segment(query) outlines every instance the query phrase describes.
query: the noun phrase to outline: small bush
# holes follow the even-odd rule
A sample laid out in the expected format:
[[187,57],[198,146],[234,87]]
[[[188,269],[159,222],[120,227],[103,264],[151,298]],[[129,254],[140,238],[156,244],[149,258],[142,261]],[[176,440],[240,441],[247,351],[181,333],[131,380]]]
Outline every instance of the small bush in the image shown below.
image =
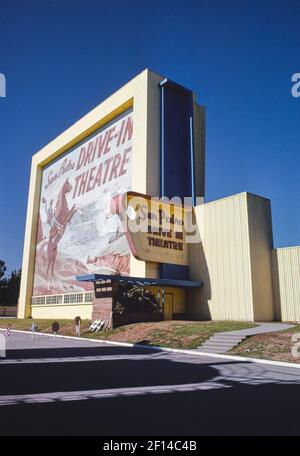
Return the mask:
[[159,312],[160,308],[159,304],[155,296],[151,291],[147,289],[141,284],[131,285],[125,282],[120,282],[116,305],[114,311],[118,313],[129,312]]

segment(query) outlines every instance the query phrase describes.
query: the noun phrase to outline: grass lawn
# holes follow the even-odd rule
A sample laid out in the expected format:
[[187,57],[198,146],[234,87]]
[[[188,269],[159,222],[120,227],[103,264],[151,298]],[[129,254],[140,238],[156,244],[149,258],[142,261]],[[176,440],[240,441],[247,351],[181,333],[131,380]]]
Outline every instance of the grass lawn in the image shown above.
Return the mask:
[[[81,324],[81,333],[82,337],[133,343],[137,344],[154,345],[165,347],[184,349],[192,349],[196,348],[215,333],[248,328],[257,326],[253,323],[225,321],[165,321],[152,323],[140,323],[124,326],[116,329],[103,332],[93,333],[88,332],[90,321],[84,319]],[[22,320],[14,319],[0,318],[0,328],[6,328],[9,322],[12,324],[12,329],[26,330],[30,330],[33,320],[29,319]],[[58,320],[60,324],[60,329],[59,334],[66,335],[75,335],[75,329],[73,320]],[[40,332],[51,333],[51,327],[54,320],[34,320],[37,325]]]
[[[12,330],[21,330],[30,331],[33,321],[38,327],[38,332],[52,333],[52,323],[56,320],[52,319],[27,319],[5,318],[0,318],[0,328],[6,328],[9,323],[12,325]],[[59,334],[66,335],[75,335],[75,328],[74,321],[72,320],[57,319],[60,325],[60,329]],[[82,320],[81,324],[82,332],[87,332],[90,325],[90,320]]]

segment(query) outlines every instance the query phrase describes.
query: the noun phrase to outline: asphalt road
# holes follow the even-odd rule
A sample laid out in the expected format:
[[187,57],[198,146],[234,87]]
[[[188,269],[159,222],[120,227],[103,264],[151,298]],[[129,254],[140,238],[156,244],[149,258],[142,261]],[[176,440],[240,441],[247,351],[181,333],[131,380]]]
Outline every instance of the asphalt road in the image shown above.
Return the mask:
[[12,337],[7,346],[7,358],[0,358],[0,435],[94,435],[103,436],[123,435],[168,436],[235,435],[300,435],[300,369],[231,360],[180,354],[94,343],[88,341],[38,336],[32,342],[30,334],[12,333]]

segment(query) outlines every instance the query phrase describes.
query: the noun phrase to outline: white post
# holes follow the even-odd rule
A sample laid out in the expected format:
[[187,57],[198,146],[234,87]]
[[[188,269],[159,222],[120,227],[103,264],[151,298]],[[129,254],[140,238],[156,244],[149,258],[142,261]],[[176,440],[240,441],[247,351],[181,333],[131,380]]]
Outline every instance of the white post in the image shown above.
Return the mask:
[[76,336],[79,337],[80,337],[80,331],[81,327],[80,324],[80,320],[79,320],[76,326]]
[[109,321],[107,328],[108,329],[113,329],[111,328],[112,322],[112,320],[113,312],[110,312]]

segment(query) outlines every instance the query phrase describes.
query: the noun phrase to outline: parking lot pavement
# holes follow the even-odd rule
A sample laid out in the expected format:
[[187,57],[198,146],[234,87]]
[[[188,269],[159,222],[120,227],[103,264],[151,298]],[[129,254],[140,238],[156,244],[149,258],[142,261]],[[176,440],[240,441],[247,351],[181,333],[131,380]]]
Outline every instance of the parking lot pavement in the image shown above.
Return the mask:
[[[99,343],[86,340],[82,338],[55,337],[55,339],[53,335],[47,335],[43,334],[35,333],[33,341],[32,338],[32,333],[26,332],[11,331],[11,336],[9,341],[7,341],[7,345],[6,347],[8,351],[14,350],[31,349],[61,348],[74,347],[83,347],[98,346]],[[6,330],[0,330],[0,333],[6,334]]]
[[127,347],[89,341],[38,335],[33,342],[30,334],[14,333],[7,347],[7,358],[0,359],[0,435],[275,435],[300,435],[298,412],[300,405],[300,369],[237,360],[159,351],[137,347]]

